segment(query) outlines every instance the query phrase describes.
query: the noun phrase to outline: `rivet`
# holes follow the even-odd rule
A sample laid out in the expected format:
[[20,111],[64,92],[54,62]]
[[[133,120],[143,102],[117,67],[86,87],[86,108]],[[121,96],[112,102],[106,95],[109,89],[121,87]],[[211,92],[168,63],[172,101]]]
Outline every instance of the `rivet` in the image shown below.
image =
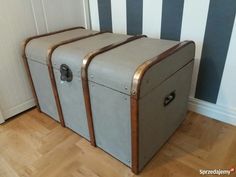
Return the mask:
[[129,87],[125,86],[125,90],[128,90],[128,88]]
[[90,76],[93,80],[94,76],[93,75]]

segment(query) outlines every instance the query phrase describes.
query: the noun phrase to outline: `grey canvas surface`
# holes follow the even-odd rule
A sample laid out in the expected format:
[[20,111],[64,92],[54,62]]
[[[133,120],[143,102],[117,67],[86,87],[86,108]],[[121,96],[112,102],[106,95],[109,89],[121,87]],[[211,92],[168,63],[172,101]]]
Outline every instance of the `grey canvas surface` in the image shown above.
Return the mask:
[[[131,167],[131,128],[130,124],[131,118],[130,111],[130,92],[133,76],[139,65],[173,46],[177,44],[177,42],[149,39],[140,39],[117,48],[100,55],[95,58],[90,65],[89,70],[89,76],[94,75],[90,79],[89,85],[94,125],[95,135],[99,147],[100,147],[127,165]],[[141,169],[164,142],[174,131],[175,129],[184,118],[186,110],[187,100],[191,78],[192,65],[187,70],[185,69],[179,74],[175,73],[194,58],[194,46],[191,45],[186,47],[162,61],[161,63],[156,65],[148,70],[141,85],[141,93],[143,93],[140,106],[140,113],[142,116],[138,124],[143,128],[140,133],[141,139],[144,138],[143,143],[148,143],[141,146],[141,154],[140,167]],[[178,89],[178,97],[176,97],[176,104],[172,104],[170,112],[163,112],[157,104],[163,101],[164,96],[175,89]],[[149,140],[154,137],[157,130],[161,135],[154,143]],[[166,123],[165,119],[172,114],[174,118]],[[159,130],[159,125],[166,125],[166,127]],[[150,126],[142,127],[143,123]],[[171,77],[167,83],[166,79],[169,77]],[[178,81],[183,84],[178,85]],[[145,119],[150,120],[145,123]],[[149,79],[149,82],[145,81]]]
[[131,142],[130,133],[131,129],[130,118],[130,100],[129,96],[106,87],[91,82],[89,83],[90,89],[90,93],[92,110],[95,134],[97,146],[101,148],[115,157],[121,161],[126,165],[131,166]]
[[127,39],[129,36],[125,35],[108,33],[104,33],[90,38],[85,39],[65,45],[62,46],[57,49],[53,54],[52,60],[53,66],[53,67],[57,69],[60,68],[60,65],[66,63],[72,70],[76,75],[80,75],[80,71],[84,57],[89,53],[108,45]]
[[38,62],[42,63],[47,64],[47,57],[48,49],[57,44],[63,41],[65,41],[71,39],[96,33],[96,31],[94,31],[83,29],[74,29],[76,30],[72,30],[61,33],[56,34],[39,38],[37,39],[31,40],[28,44],[26,48],[26,56],[32,60],[38,61]]
[[[192,62],[186,66],[171,77],[158,87],[153,90],[145,96],[139,100],[139,149],[139,169],[141,170],[145,165],[162,146],[173,133],[183,120],[185,116],[187,109],[188,96],[190,88],[192,71],[193,67],[193,62]],[[165,97],[175,90],[176,98],[168,105],[164,107],[164,101]],[[152,75],[153,77],[156,75]]]
[[40,107],[42,112],[46,113],[47,114],[56,120],[59,121],[59,116],[57,111],[55,99],[54,98],[50,80],[48,72],[48,68],[46,65],[30,60],[28,60],[29,65],[31,74],[34,84]]
[[141,85],[141,94],[140,92],[141,97],[142,97],[147,94],[154,88],[161,84],[165,79],[171,75],[180,68],[182,67],[191,60],[194,59],[195,49],[194,44],[190,44],[172,55],[168,57],[159,63],[149,69],[149,70],[145,75],[143,79],[143,81]]
[[77,30],[73,30],[48,36],[39,38],[34,40],[30,41],[26,48],[26,54],[29,64],[29,66],[38,99],[41,110],[43,112],[47,114],[59,122],[59,118],[57,110],[56,104],[53,93],[47,65],[47,59],[48,49],[57,44],[63,41],[95,33],[95,31],[91,31],[83,29],[75,29]]
[[148,60],[170,48],[177,44],[178,42],[163,40],[154,39],[146,38],[142,38],[131,42],[109,51],[98,56],[94,59],[90,65],[88,72],[90,76],[95,76],[88,79],[92,81],[106,86],[126,94],[130,94],[132,80],[135,72],[139,65]]
[[73,80],[70,82],[62,82],[60,78],[61,75],[59,70],[54,70],[57,87],[59,95],[63,113],[65,124],[66,126],[82,136],[89,140],[90,139],[88,130],[88,126],[87,122],[85,109],[84,100],[81,82],[80,78],[77,76],[73,77]]
[[[109,33],[106,33],[85,39],[63,46],[59,47],[53,54],[52,58],[56,80],[58,90],[64,118],[66,126],[81,135],[87,139],[90,139],[89,134],[85,107],[83,93],[81,78],[81,68],[82,62],[86,54],[95,50],[111,44],[129,38],[125,35],[117,35]],[[73,80],[70,82],[61,82],[60,77],[60,73],[58,69],[60,68],[61,64],[65,64],[69,66],[73,73]]]

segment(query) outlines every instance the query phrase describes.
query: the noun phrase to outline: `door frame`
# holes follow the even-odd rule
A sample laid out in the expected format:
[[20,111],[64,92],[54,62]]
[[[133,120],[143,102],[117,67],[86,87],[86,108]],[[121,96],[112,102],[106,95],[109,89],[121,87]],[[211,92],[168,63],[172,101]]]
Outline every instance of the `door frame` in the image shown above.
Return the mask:
[[83,0],[83,4],[84,16],[85,28],[87,29],[91,29],[91,23],[90,8],[90,4],[89,0]]

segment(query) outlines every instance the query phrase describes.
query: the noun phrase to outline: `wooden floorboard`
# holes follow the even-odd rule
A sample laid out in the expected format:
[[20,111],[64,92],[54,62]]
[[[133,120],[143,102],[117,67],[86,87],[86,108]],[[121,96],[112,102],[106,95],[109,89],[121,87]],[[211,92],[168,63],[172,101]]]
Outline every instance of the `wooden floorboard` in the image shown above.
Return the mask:
[[[68,129],[60,127],[60,124],[33,109],[18,116],[8,121],[0,126],[0,177],[131,177],[135,176],[130,169],[98,148],[94,148],[87,141]],[[190,177],[201,176],[198,169],[228,169],[232,167],[236,167],[236,127],[210,119],[189,111],[185,120],[180,127],[175,133],[150,162],[139,176],[144,177]],[[229,176],[236,176],[236,172]]]

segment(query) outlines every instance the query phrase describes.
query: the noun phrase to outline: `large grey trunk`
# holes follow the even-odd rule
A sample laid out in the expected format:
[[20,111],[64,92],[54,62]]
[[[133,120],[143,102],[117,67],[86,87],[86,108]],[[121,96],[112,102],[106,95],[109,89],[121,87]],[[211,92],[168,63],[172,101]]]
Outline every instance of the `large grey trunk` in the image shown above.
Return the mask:
[[[94,132],[96,145],[128,166],[136,173],[142,169],[173,133],[183,120],[187,109],[187,103],[190,87],[195,49],[194,43],[190,42],[185,45],[180,44],[179,42],[155,39],[141,38],[124,43],[131,36],[107,33],[103,33],[95,36],[77,41],[59,47],[52,53],[52,63],[55,80],[65,124],[65,125],[92,142],[91,131]],[[42,111],[53,117],[54,119],[59,120],[48,72],[47,65],[47,49],[57,43],[73,36],[80,36],[94,33],[93,31],[85,30],[80,30],[70,37],[66,35],[52,36],[33,41],[26,50],[32,76]],[[71,80],[63,80],[61,68],[63,66],[69,68],[73,76]],[[85,62],[92,53],[95,54],[88,66],[87,70],[84,69]],[[132,90],[137,79],[140,85],[139,90]],[[89,122],[90,115],[92,119],[93,128]],[[113,48],[117,42],[123,44]],[[137,78],[145,70],[143,77]],[[134,106],[132,100],[136,100]],[[87,82],[88,88],[84,87]],[[92,115],[87,112],[91,111]],[[90,104],[86,104],[88,100]],[[135,113],[134,109],[138,111]]]

